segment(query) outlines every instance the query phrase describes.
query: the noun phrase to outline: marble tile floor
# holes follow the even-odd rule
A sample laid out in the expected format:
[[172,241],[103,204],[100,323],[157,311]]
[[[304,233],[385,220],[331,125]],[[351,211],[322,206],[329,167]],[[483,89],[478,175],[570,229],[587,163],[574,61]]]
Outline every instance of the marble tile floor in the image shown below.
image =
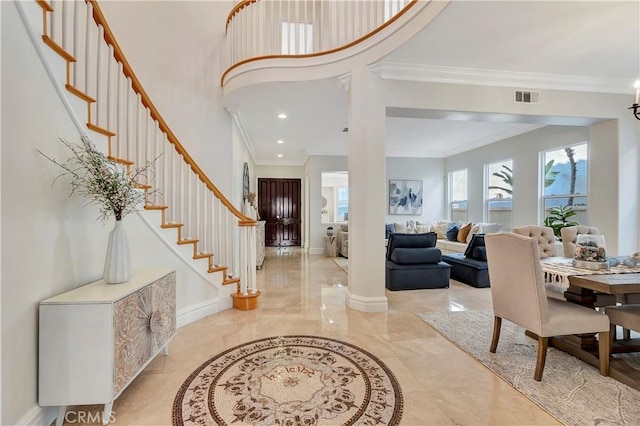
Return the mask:
[[[305,334],[331,337],[355,344],[369,351],[388,365],[399,380],[405,398],[401,425],[558,425],[557,421],[485,367],[436,332],[413,314],[431,311],[490,309],[491,305],[490,289],[478,289],[453,281],[449,289],[441,289],[387,292],[389,311],[384,313],[364,313],[346,308],[344,301],[348,275],[329,258],[317,255],[309,256],[296,249],[273,249],[268,252],[263,268],[257,272],[259,287],[262,293],[259,310],[247,312],[227,310],[181,328],[170,344],[170,353],[167,358],[160,354],[116,400],[113,409],[117,425],[171,425],[172,402],[180,386],[194,369],[219,352],[246,341],[277,335]],[[70,410],[99,412],[102,406],[70,407]]]

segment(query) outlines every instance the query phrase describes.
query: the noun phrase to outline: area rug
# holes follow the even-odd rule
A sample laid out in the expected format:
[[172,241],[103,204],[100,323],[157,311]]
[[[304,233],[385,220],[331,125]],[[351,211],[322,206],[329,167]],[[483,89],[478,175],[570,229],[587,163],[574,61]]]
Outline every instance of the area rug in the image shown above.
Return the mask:
[[333,257],[332,259],[344,272],[348,274],[348,259],[343,257]]
[[[544,410],[566,425],[640,425],[640,392],[633,389],[611,378],[601,376],[596,368],[581,361],[575,357],[554,348],[549,348],[541,383],[533,380],[537,353],[537,341],[524,335],[524,329],[507,321],[503,321],[499,343],[495,355],[489,352],[493,328],[493,313],[487,310],[480,311],[443,312],[416,314],[449,340],[461,348],[509,383]],[[629,364],[635,364],[640,369],[640,356],[636,354],[622,355]]]
[[403,405],[402,393],[398,382],[388,367],[370,353],[349,343],[323,337],[297,335],[273,337],[249,342],[230,349],[210,359],[193,372],[180,388],[173,405],[173,425],[226,425],[230,424],[265,425],[397,425],[400,421]]

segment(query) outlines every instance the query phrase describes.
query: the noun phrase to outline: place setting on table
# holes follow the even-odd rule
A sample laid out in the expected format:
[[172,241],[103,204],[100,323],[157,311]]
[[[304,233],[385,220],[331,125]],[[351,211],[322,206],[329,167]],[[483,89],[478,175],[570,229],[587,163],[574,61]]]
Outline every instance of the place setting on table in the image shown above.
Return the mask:
[[[636,361],[630,362],[617,354],[640,352],[640,338],[631,339],[629,329],[640,332],[640,251],[626,256],[607,256],[604,236],[599,234],[578,234],[573,257],[552,257],[541,259],[542,270],[546,282],[558,289],[563,289],[566,300],[592,308],[604,308],[604,312],[610,317],[612,341],[610,368],[610,376],[640,391],[640,370]],[[558,337],[554,337],[549,344],[565,351],[593,365],[598,365],[598,342],[593,334],[584,334]],[[623,339],[615,339],[616,325],[624,327]]]

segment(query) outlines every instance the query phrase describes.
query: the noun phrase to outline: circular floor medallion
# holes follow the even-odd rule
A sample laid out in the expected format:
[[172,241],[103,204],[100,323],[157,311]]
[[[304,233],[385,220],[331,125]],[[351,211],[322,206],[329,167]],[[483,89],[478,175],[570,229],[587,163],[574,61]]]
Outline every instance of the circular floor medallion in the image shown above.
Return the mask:
[[351,344],[330,338],[310,336],[280,336],[248,342],[230,349],[210,359],[193,372],[181,387],[174,401],[173,425],[226,425],[235,424],[258,425],[398,425],[402,411],[402,395],[398,382],[388,367],[370,353]]

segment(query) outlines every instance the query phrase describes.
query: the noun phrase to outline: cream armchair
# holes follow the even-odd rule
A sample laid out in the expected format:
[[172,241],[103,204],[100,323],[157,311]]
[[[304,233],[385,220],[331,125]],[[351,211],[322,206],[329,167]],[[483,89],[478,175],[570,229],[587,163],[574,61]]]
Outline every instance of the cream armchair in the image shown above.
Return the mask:
[[500,334],[502,319],[510,321],[538,335],[538,353],[534,377],[537,382],[541,380],[545,364],[549,337],[585,333],[598,333],[600,374],[607,376],[609,371],[610,344],[609,339],[609,321],[608,317],[592,309],[569,302],[547,297],[544,288],[544,278],[538,253],[538,244],[535,239],[511,233],[487,234],[485,238],[494,314],[494,326],[490,352],[496,352]]
[[577,237],[578,234],[600,234],[600,230],[596,227],[582,226],[573,226],[569,227],[561,228],[560,232],[561,232],[564,255],[566,257],[573,257],[575,252]]
[[553,257],[558,256],[555,243],[556,239],[553,229],[545,226],[521,226],[513,229],[513,233],[533,238],[535,239],[538,245],[540,258]]

